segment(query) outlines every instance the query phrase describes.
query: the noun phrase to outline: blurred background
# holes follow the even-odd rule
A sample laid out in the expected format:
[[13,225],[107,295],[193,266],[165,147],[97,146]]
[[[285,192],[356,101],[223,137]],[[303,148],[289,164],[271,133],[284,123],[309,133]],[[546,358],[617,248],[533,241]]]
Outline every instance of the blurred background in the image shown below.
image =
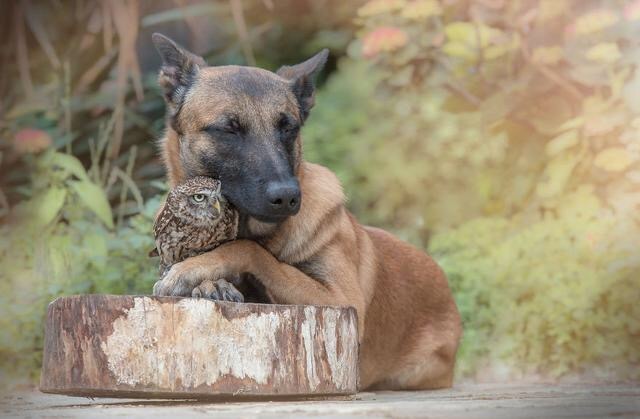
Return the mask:
[[26,0],[4,2],[0,26],[0,381],[6,385],[29,385],[38,379],[46,304],[57,296],[81,293],[149,293],[158,271],[147,254],[152,247],[151,225],[166,186],[154,141],[162,135],[164,106],[156,81],[160,61],[150,41],[151,32],[161,31],[214,64],[256,65],[273,70],[305,59],[327,46],[332,54],[320,83],[316,106],[303,130],[306,158],[335,170],[346,188],[350,208],[361,221],[385,228],[431,253],[446,270],[464,321],[465,332],[457,367],[458,380],[640,380],[640,1],[560,0],[225,0],[207,1],[185,0]]

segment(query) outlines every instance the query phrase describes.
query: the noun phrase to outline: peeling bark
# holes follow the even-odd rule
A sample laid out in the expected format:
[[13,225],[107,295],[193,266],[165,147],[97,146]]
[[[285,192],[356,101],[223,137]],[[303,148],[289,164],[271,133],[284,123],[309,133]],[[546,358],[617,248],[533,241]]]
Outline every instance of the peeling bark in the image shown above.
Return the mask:
[[89,295],[59,298],[49,305],[46,324],[44,356],[40,389],[44,392],[83,396],[190,398],[253,398],[257,397],[288,398],[354,394],[357,390],[358,340],[356,311],[352,308],[250,304],[239,304],[198,299],[166,297]]

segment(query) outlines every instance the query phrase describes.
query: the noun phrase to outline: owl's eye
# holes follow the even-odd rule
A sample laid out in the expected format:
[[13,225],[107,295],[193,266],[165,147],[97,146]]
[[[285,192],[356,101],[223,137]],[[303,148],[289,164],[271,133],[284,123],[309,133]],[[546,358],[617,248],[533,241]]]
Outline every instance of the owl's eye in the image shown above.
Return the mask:
[[199,203],[203,202],[205,199],[206,198],[204,194],[194,194],[192,197],[192,200],[193,198],[194,202]]

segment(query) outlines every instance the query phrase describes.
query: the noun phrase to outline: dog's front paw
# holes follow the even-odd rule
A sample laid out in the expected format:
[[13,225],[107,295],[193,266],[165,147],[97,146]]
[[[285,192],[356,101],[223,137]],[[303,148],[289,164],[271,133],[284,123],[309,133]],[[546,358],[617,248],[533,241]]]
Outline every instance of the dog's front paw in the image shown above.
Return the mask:
[[238,302],[244,302],[244,296],[229,282],[224,279],[221,279],[216,281],[208,279],[204,281],[194,288],[192,292],[192,297],[199,298],[208,298],[214,300]]
[[200,266],[187,263],[184,261],[175,264],[168,270],[161,280],[157,281],[153,288],[153,296],[183,296],[187,297],[191,296],[194,289],[204,281],[211,277],[210,272]]

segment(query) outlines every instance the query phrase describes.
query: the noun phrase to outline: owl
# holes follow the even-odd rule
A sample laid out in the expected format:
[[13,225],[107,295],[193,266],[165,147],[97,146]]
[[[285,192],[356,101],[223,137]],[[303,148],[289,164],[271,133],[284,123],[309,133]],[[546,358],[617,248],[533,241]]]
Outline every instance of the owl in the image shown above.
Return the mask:
[[[211,250],[223,243],[236,238],[238,229],[238,213],[221,194],[221,182],[212,178],[199,176],[187,180],[170,191],[163,207],[157,216],[154,225],[154,232],[156,249],[149,254],[160,256],[160,270],[161,278],[165,275],[172,265],[185,259]],[[235,290],[226,290],[231,284],[220,284],[220,294],[224,291],[239,293]],[[238,300],[237,295],[228,299]]]

